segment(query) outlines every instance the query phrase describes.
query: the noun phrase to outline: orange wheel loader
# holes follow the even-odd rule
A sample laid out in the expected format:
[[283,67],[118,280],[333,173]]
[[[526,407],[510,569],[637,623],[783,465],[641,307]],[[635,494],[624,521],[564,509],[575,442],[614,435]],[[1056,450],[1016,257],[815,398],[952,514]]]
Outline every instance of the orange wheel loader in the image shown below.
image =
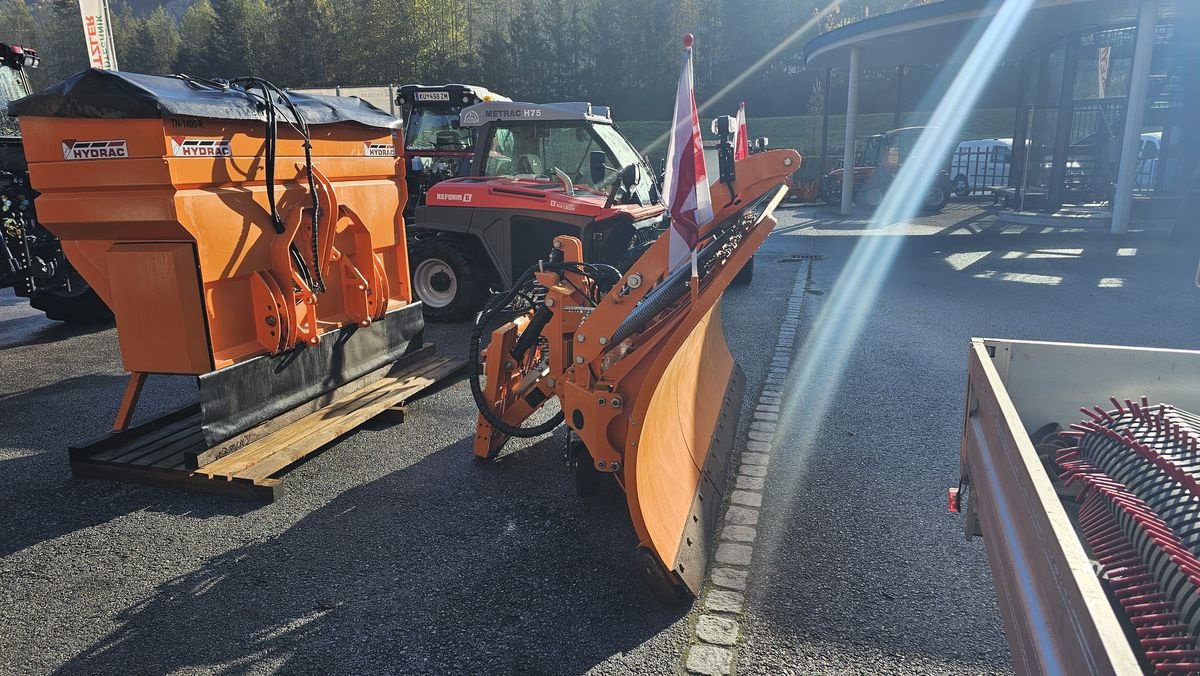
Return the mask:
[[[609,476],[623,488],[639,543],[634,557],[656,596],[668,601],[697,594],[704,580],[711,536],[716,528],[745,380],[724,340],[720,309],[721,295],[773,229],[772,211],[786,194],[785,179],[800,166],[801,157],[791,149],[760,153],[722,167],[722,184],[713,185],[714,218],[699,234],[696,278],[687,264],[676,270],[668,268],[669,233],[664,233],[623,273],[610,266],[584,260],[584,243],[569,235],[556,236],[550,255],[519,276],[511,289],[492,298],[476,320],[468,358],[470,386],[479,411],[473,452],[481,460],[493,459],[508,438],[543,435],[564,422],[569,428],[568,457],[582,492]],[[625,189],[637,183],[635,164],[622,171]],[[605,196],[581,197],[603,204]]]
[[419,303],[412,303],[402,210],[407,197],[402,163],[396,161],[396,119],[357,99],[288,94],[259,79],[212,81],[90,70],[12,104],[11,111],[19,116],[41,223],[59,237],[70,261],[115,313],[123,364],[132,375],[113,430],[127,429],[147,374],[192,375],[199,379],[200,403],[163,419],[180,430],[161,442],[175,453],[213,447],[282,414],[379,372],[421,347],[423,322]]

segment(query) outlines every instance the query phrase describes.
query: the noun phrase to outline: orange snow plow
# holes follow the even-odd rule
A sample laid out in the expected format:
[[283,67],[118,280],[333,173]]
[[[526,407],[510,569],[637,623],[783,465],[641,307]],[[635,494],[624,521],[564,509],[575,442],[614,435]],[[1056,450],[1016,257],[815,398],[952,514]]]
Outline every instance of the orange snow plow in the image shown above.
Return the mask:
[[[194,470],[249,441],[247,432],[293,411],[310,412],[381,375],[404,357],[420,351],[423,325],[419,303],[412,303],[402,211],[406,198],[403,165],[396,160],[393,117],[355,99],[285,94],[262,80],[215,82],[91,70],[16,103],[12,108],[19,114],[41,222],[59,238],[72,264],[115,312],[123,363],[132,376],[111,436],[98,446],[74,450],[75,467],[100,458],[152,470]],[[200,403],[150,426],[128,429],[147,374],[197,375]]]
[[[468,360],[472,390],[480,411],[474,450],[479,459],[493,459],[508,438],[542,435],[564,421],[570,429],[568,455],[582,493],[591,490],[601,480],[610,476],[623,488],[639,543],[635,557],[655,593],[666,600],[696,594],[703,582],[711,537],[716,527],[745,379],[725,344],[719,305],[722,293],[771,232],[775,222],[770,214],[786,194],[785,179],[799,167],[801,157],[792,150],[762,152],[737,162],[735,176],[722,172],[724,184],[713,184],[714,218],[702,231],[697,248],[697,278],[685,264],[676,271],[668,268],[669,233],[664,233],[624,272],[583,260],[583,245],[576,237],[556,236],[551,256],[523,274],[511,290],[493,298],[478,317]],[[538,410],[556,398],[562,410],[549,417]],[[491,330],[486,352],[480,350],[481,340]],[[521,427],[529,418],[542,418],[542,422]]]

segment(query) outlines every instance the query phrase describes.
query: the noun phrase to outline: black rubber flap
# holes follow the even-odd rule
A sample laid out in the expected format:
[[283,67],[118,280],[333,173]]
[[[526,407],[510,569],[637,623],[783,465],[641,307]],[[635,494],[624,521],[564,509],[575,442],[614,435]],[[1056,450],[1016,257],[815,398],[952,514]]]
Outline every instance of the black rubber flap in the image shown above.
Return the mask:
[[[9,103],[9,114],[21,116],[120,119],[139,118],[162,118],[182,116],[230,120],[265,120],[260,90],[254,89],[254,96],[237,86],[221,87],[177,77],[162,77],[127,72],[89,69],[36,93]],[[289,92],[289,97],[310,124],[356,123],[364,126],[390,129],[398,123],[395,117],[356,97],[335,97]]]
[[410,349],[420,349],[423,326],[422,303],[413,303],[388,313],[383,319],[365,328],[352,325],[323,335],[317,345],[299,347],[277,356],[263,356],[199,376],[203,432],[208,445],[212,446],[396,361]]

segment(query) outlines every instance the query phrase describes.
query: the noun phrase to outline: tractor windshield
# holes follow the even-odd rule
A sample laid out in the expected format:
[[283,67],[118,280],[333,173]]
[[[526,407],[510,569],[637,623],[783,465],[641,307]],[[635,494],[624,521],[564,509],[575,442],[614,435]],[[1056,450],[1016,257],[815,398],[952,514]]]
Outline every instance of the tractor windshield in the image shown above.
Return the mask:
[[16,119],[7,116],[7,104],[11,101],[27,96],[28,91],[23,74],[15,69],[4,65],[0,65],[0,136],[16,136],[20,134]]
[[407,151],[469,152],[473,145],[473,133],[471,129],[458,127],[459,108],[451,106],[417,106],[412,108],[405,132],[405,147]]
[[[609,125],[580,122],[546,122],[542,123],[526,123],[494,129],[488,141],[484,173],[489,176],[512,176],[523,178],[554,180],[560,170],[577,186],[604,193],[616,178],[621,168],[630,164],[642,164],[642,159],[621,135]],[[648,170],[643,166],[643,181],[634,189],[641,203],[650,203],[652,199],[652,186]],[[603,179],[594,182],[591,172],[591,154],[594,150],[605,154],[605,171]]]
[[864,148],[859,162],[859,166],[874,166],[878,164],[880,147],[884,137],[880,135],[868,137],[865,142]]

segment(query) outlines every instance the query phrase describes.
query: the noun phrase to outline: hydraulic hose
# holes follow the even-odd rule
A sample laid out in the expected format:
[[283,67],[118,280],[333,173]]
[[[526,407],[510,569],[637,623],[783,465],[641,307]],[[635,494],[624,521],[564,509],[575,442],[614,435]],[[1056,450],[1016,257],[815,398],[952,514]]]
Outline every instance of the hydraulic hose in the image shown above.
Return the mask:
[[[533,275],[539,268],[535,265],[527,270],[508,291],[493,296],[477,316],[469,339],[468,378],[472,396],[479,412],[493,428],[511,437],[524,438],[536,437],[550,432],[565,421],[564,413],[560,410],[549,419],[532,427],[523,427],[511,425],[500,418],[492,409],[483,392],[481,383],[480,354],[481,339],[485,328],[490,320],[514,299],[522,287],[533,279]],[[532,322],[522,334],[522,338],[534,328]],[[501,358],[501,355],[493,355],[492,358]],[[536,333],[531,340],[536,340]]]

